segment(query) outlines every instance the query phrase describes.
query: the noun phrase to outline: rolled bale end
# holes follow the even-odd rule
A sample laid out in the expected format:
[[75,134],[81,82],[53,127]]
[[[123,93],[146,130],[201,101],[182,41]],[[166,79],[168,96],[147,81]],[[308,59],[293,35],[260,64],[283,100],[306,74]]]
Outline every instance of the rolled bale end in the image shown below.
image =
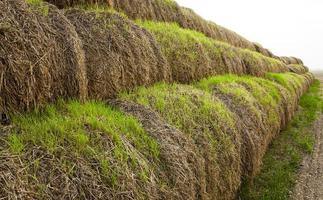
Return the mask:
[[48,102],[53,101],[61,97],[70,98],[85,99],[87,95],[87,86],[84,59],[84,54],[82,49],[82,45],[73,27],[60,11],[56,7],[49,4],[40,2],[27,4],[24,0],[13,1],[3,0],[0,3],[1,14],[0,12],[0,44],[1,42],[0,51],[0,106],[2,111],[22,111],[41,106]]
[[89,97],[96,99],[106,99],[113,98],[118,92],[132,89],[137,86],[147,86],[153,83],[161,81],[170,81],[170,71],[167,63],[160,49],[152,35],[147,31],[143,29],[119,14],[115,12],[107,10],[94,10],[70,9],[65,11],[66,16],[76,28],[77,32],[81,38],[86,55],[86,64],[87,68]]

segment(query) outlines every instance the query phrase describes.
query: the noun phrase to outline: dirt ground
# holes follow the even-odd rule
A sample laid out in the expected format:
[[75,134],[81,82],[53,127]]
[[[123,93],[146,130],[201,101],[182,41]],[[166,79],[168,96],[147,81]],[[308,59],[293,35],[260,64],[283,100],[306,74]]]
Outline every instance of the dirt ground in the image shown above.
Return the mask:
[[[313,154],[306,157],[303,161],[298,180],[291,197],[292,200],[323,200],[323,114],[317,120],[313,126],[313,130],[315,134],[315,139],[316,143],[315,144]],[[316,76],[321,82],[321,95],[323,98],[323,73],[317,73]]]

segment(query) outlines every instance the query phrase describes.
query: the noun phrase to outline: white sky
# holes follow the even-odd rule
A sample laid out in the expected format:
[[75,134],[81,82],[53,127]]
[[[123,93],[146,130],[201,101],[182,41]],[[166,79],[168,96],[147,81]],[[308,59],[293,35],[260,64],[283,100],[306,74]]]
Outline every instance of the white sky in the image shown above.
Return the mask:
[[200,15],[206,19],[213,21],[218,24],[230,29],[247,38],[248,40],[257,42],[261,44],[266,48],[270,49],[275,54],[281,56],[293,56],[301,58],[308,67],[313,70],[323,70],[323,0],[272,0],[270,1],[256,0],[176,0],[180,5],[191,8]]

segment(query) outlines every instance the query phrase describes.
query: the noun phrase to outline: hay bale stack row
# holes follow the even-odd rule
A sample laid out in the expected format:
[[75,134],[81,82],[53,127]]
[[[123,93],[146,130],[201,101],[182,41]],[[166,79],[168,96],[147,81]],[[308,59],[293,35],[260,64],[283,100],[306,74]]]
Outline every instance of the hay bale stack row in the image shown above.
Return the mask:
[[303,61],[301,59],[294,57],[279,57],[280,60],[286,64],[287,64],[288,67],[290,72],[296,73],[299,74],[304,74],[308,72],[309,71],[308,67],[304,66]]
[[171,68],[171,73],[173,76],[173,80],[183,83],[188,83],[209,76],[229,73],[238,74],[247,74],[257,76],[264,76],[265,73],[270,72],[287,72],[288,70],[287,65],[277,59],[264,56],[259,53],[245,49],[237,48],[226,43],[220,42],[207,37],[201,33],[192,30],[184,29],[173,23],[168,23],[148,21],[144,21],[139,23],[153,34],[160,45],[164,54],[166,57]]
[[81,11],[76,9],[66,11],[65,15],[53,5],[44,2],[32,1],[28,4],[23,0],[16,1],[6,0],[0,2],[1,13],[0,36],[0,112],[23,111],[42,106],[59,98],[92,99],[106,99],[114,97],[118,92],[131,89],[140,85],[146,86],[159,81],[171,81],[170,71],[167,62],[162,53],[159,46],[151,34],[124,17],[114,13],[106,12],[102,13]]
[[[289,121],[297,107],[300,96],[306,91],[314,78],[310,73],[299,75],[292,73],[266,73],[287,71],[287,64],[252,51],[238,48],[213,40],[197,32],[183,29],[174,24],[147,22],[142,24],[154,34],[154,38],[148,31],[116,13],[110,12],[85,11],[77,9],[66,10],[64,14],[52,5],[32,0],[29,6],[24,0],[1,0],[0,5],[0,39],[0,111],[27,110],[56,100],[60,97],[82,99],[89,98],[105,100],[116,96],[120,91],[132,89],[140,85],[145,86],[128,93],[122,93],[117,100],[110,101],[108,106],[102,103],[92,102],[58,101],[56,105],[49,105],[42,111],[14,116],[13,125],[0,131],[0,199],[142,199],[234,199],[243,178],[252,178],[259,169],[263,155],[272,139]],[[263,78],[228,75],[204,79],[192,85],[159,83],[153,86],[148,86],[159,81],[188,83],[205,77],[224,73],[249,74],[267,77]],[[175,5],[170,1],[169,6]]]
[[85,71],[84,54],[80,40],[73,26],[59,10],[55,6],[45,3],[38,4],[38,3],[29,6],[23,1],[16,1],[4,0],[0,2],[0,107],[0,111],[25,110],[54,100],[60,97],[69,97],[83,99],[87,96],[87,81]]
[[[271,74],[278,77],[268,77],[269,80],[253,77],[240,77],[232,75],[221,76],[205,79],[192,86],[173,84],[174,85],[161,84],[146,88],[141,88],[129,94],[125,94],[120,97],[129,104],[123,102],[122,109],[125,105],[142,104],[143,108],[155,110],[170,124],[185,134],[196,145],[194,154],[203,159],[191,171],[205,170],[196,181],[195,196],[187,199],[235,199],[234,198],[243,178],[251,178],[259,171],[262,158],[266,151],[269,144],[291,118],[297,108],[300,96],[310,85],[314,77],[310,74],[302,75],[288,74]],[[123,109],[128,113],[133,114],[132,109]],[[136,110],[136,115],[142,111]],[[181,199],[186,199],[184,195]]]
[[0,198],[5,197],[14,198],[18,196],[22,199],[142,199],[217,200],[234,199],[242,179],[251,179],[259,169],[264,152],[274,137],[290,118],[289,117],[296,109],[299,97],[309,86],[313,79],[312,74],[298,75],[291,73],[278,74],[274,73],[268,75],[267,79],[247,76],[226,75],[207,78],[191,85],[161,83],[150,87],[136,89],[132,92],[121,94],[118,100],[111,100],[108,104],[93,102],[80,103],[75,101],[60,102],[56,105],[48,105],[44,111],[15,116],[11,129],[0,129],[0,167],[2,174],[0,178]]
[[259,52],[266,56],[272,57],[274,55],[269,50],[264,48],[258,44],[253,43],[236,33],[212,22],[207,21],[198,15],[191,9],[179,6],[174,0],[107,0],[70,0],[66,1],[60,0],[47,0],[47,1],[56,5],[61,8],[79,5],[100,4],[104,6],[108,6],[126,14],[129,18],[134,19],[151,20],[163,22],[173,22],[178,23],[181,27],[198,31],[214,39],[225,42],[237,47],[250,49],[250,50]]
[[[153,22],[143,22],[141,27],[125,17],[115,12],[107,10],[95,10],[68,9],[63,12],[50,4],[34,1],[28,4],[24,0],[14,1],[1,1],[1,7],[5,12],[1,12],[1,20],[0,73],[1,77],[0,88],[0,99],[1,111],[21,111],[40,106],[59,98],[96,99],[106,99],[113,98],[118,92],[132,89],[137,86],[147,86],[160,81],[188,83],[208,76],[229,73],[262,76],[267,72],[284,72],[289,69],[279,61],[248,50],[237,48],[221,42],[216,41],[197,32],[181,28],[177,25],[173,24]],[[145,28],[152,32],[151,34]]]

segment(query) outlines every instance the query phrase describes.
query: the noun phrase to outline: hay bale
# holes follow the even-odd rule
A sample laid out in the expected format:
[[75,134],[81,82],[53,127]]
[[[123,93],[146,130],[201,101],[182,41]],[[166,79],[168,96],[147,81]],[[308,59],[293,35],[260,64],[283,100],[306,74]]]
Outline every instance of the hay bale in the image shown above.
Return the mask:
[[218,98],[214,97],[209,93],[195,88],[191,86],[175,84],[171,85],[159,84],[152,87],[146,88],[141,88],[130,94],[123,94],[121,99],[138,103],[155,110],[170,124],[177,128],[187,135],[197,145],[199,157],[204,159],[204,164],[199,167],[206,171],[206,192],[211,199],[215,198],[220,199],[233,199],[240,184],[241,174],[241,135],[238,134],[238,128],[235,122],[237,120],[231,111]]
[[286,64],[296,64],[303,65],[303,61],[301,59],[294,57],[278,57]]
[[45,3],[36,3],[29,5],[22,0],[13,1],[11,0],[4,0],[0,2],[1,13],[0,14],[0,74],[0,111],[21,111],[41,106],[60,97],[84,99],[87,94],[84,58],[81,42],[73,26],[55,6]]
[[305,66],[301,64],[288,64],[287,66],[290,72],[296,73],[299,74],[304,74],[308,72],[309,71],[308,67]]
[[208,56],[207,51],[204,46],[200,41],[198,37],[196,37],[183,29],[180,29],[178,25],[174,24],[163,23],[147,22],[142,23],[143,27],[147,28],[153,34],[160,45],[163,53],[166,57],[168,62],[171,67],[171,71],[172,79],[179,82],[184,83],[188,83],[192,81],[209,75],[211,71],[210,60]]
[[[197,156],[206,160],[200,164],[205,171],[206,177],[206,193],[210,198],[223,199],[233,199],[240,184],[239,178],[251,178],[259,171],[262,159],[270,143],[291,118],[297,108],[300,95],[310,81],[312,75],[308,74],[302,76],[288,73],[281,74],[270,74],[276,78],[269,80],[254,77],[220,76],[203,80],[196,85],[199,89],[189,86],[175,84],[171,85],[160,84],[149,88],[141,88],[129,94],[123,94],[120,98],[128,101],[138,103],[147,108],[155,110],[169,123],[188,135],[198,147]],[[235,163],[228,164],[230,159]],[[283,79],[283,82],[275,82]],[[213,137],[217,142],[213,143]],[[235,169],[237,173],[232,173]]]
[[[231,83],[229,84],[222,84],[218,85],[213,88],[213,94],[226,104],[227,107],[237,115],[237,119],[236,123],[239,124],[239,133],[242,137],[241,155],[242,163],[242,170],[243,168],[242,176],[247,179],[251,180],[260,169],[262,155],[263,155],[265,144],[264,136],[269,133],[267,133],[265,127],[265,121],[261,115],[259,103],[256,102],[254,97],[242,86],[236,83]],[[236,93],[238,89],[240,94]],[[244,94],[244,96],[240,95]]]
[[83,47],[86,53],[86,57],[87,73],[89,81],[88,87],[89,97],[97,99],[106,99],[114,97],[118,92],[131,89],[137,86],[147,86],[153,83],[161,81],[170,81],[170,71],[168,65],[155,40],[151,34],[147,31],[134,24],[133,22],[114,12],[92,10],[86,11],[79,9],[66,10],[65,15],[75,27],[83,43]]
[[119,108],[124,112],[137,118],[143,125],[145,129],[158,143],[160,147],[160,154],[161,166],[159,166],[160,172],[157,176],[159,180],[165,181],[163,188],[159,193],[160,194],[159,199],[195,200],[197,196],[201,199],[208,199],[208,195],[206,192],[206,175],[204,169],[199,166],[204,165],[204,159],[198,156],[198,149],[192,138],[187,137],[187,135],[166,123],[156,112],[144,106],[126,101],[115,100],[109,102],[109,104]]
[[237,115],[237,119],[236,123],[239,124],[239,133],[242,138],[241,154],[243,174],[241,175],[245,178],[252,179],[257,172],[259,172],[262,158],[266,151],[268,146],[272,139],[280,130],[281,126],[285,120],[285,114],[283,106],[284,103],[289,103],[283,98],[284,94],[280,92],[282,88],[284,93],[288,91],[279,85],[260,78],[252,77],[241,77],[233,75],[227,75],[225,76],[220,76],[204,79],[197,83],[197,87],[205,91],[213,92],[213,95],[221,99],[231,111]]
[[[1,134],[0,147],[0,198],[19,199],[117,199],[125,200],[138,199],[158,199],[163,187],[163,180],[158,179],[161,169],[159,165],[159,146],[153,138],[147,133],[139,122],[133,117],[125,114],[103,103],[91,102],[80,103],[76,101],[62,101],[55,105],[48,105],[42,111],[16,115],[14,124]],[[11,147],[18,144],[19,149]]]

